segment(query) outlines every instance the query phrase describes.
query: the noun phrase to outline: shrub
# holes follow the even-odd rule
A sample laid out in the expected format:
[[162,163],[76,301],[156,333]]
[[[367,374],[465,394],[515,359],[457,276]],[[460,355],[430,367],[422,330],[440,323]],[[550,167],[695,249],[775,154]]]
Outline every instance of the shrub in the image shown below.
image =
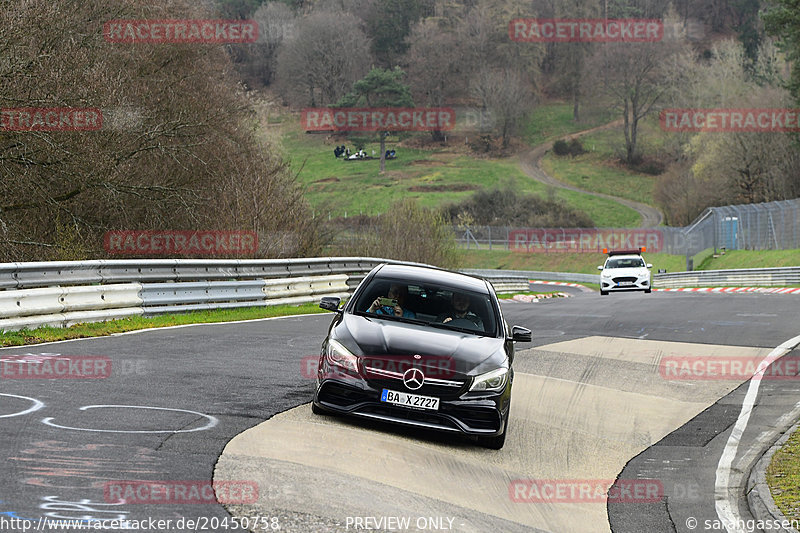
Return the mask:
[[387,212],[371,219],[370,224],[361,224],[359,229],[354,229],[348,242],[340,246],[338,252],[347,255],[375,257],[424,263],[452,269],[457,265],[455,237],[451,225],[443,214],[421,207],[413,199],[406,199],[393,204]]
[[570,154],[570,145],[564,140],[560,139],[554,142],[553,149],[554,153],[559,156],[564,156]]
[[487,190],[476,191],[470,198],[446,208],[447,215],[451,223],[457,223],[465,218],[477,225],[545,227],[591,227],[595,224],[585,213],[573,209],[554,197],[545,199],[535,195],[521,193],[510,188]]

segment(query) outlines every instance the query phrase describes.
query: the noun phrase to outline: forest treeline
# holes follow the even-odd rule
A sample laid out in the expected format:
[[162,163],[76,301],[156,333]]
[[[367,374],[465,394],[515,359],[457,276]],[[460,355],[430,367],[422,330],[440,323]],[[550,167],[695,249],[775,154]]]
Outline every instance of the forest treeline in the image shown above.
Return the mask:
[[[791,133],[675,133],[647,139],[641,124],[666,108],[786,107],[796,105],[798,92],[791,93],[793,77],[788,65],[798,47],[791,30],[799,26],[791,1],[727,0],[535,0],[527,2],[508,0],[288,0],[284,1],[216,0],[223,15],[255,18],[264,30],[260,43],[232,47],[237,67],[250,86],[268,86],[278,91],[286,103],[296,107],[333,105],[372,68],[403,68],[416,106],[467,104],[491,113],[493,130],[483,135],[496,137],[502,147],[521,134],[529,113],[542,102],[557,99],[572,104],[574,121],[610,108],[624,123],[624,141],[619,147],[619,159],[636,169],[644,166],[667,169],[658,179],[655,196],[671,225],[689,224],[706,206],[779,200],[800,196],[798,149]],[[558,18],[644,18],[664,21],[664,39],[650,43],[526,43],[509,40],[508,22],[519,17]]]
[[[530,2],[453,0],[336,0],[265,2],[257,0],[171,0],[121,0],[111,3],[101,0],[0,0],[0,108],[89,108],[102,110],[104,126],[98,131],[16,131],[0,127],[0,261],[79,259],[104,256],[102,234],[115,230],[253,230],[260,236],[257,257],[302,256],[321,252],[326,238],[280,148],[265,137],[250,88],[269,87],[294,107],[340,103],[374,67],[402,72],[415,106],[465,105],[491,112],[493,129],[485,134],[504,146],[519,136],[532,108],[553,97],[573,103],[575,120],[602,109],[613,109],[625,121],[625,141],[619,156],[629,164],[657,158],[667,170],[659,178],[657,196],[671,224],[684,224],[707,205],[798,197],[798,151],[791,135],[674,133],[653,142],[641,138],[640,123],[664,107],[761,107],[794,105],[798,84],[788,66],[800,48],[797,15],[786,0],[713,0],[664,2],[653,0],[535,0]],[[522,43],[508,39],[508,22],[515,17],[638,17],[663,19],[666,31],[663,42],[634,44]],[[103,24],[111,19],[252,18],[259,22],[259,41],[249,44],[208,45],[120,43],[103,39]]]

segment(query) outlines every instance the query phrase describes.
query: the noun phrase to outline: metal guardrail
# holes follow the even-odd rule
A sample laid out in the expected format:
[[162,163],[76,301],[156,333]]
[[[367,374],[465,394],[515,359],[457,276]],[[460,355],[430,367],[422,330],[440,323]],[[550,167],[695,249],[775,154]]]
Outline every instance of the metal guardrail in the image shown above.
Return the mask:
[[83,285],[130,282],[168,282],[267,279],[336,274],[364,274],[380,263],[402,263],[397,261],[372,258],[337,257],[325,258],[248,260],[219,259],[215,260],[193,259],[103,260],[54,262],[0,263],[0,289],[21,289],[51,286]]
[[485,278],[491,281],[495,279],[505,278],[516,279],[552,281],[557,281],[600,284],[600,275],[593,274],[573,273],[530,271],[508,270],[491,270],[470,269],[461,271],[465,273]]
[[[82,322],[102,321],[138,315],[150,316],[164,313],[226,308],[306,303],[315,301],[324,295],[346,297],[371,269],[382,263],[421,265],[377,258],[355,258],[349,257],[276,260],[101,260],[78,262],[0,263],[0,332],[46,325],[60,327]],[[800,267],[686,272],[654,275],[654,287],[669,288],[687,286],[739,285],[779,286],[784,285],[800,285]],[[462,271],[489,280],[498,292],[527,291],[529,279],[599,284],[599,275],[529,271],[472,270]]]
[[662,288],[696,287],[709,286],[775,286],[800,285],[800,267],[786,267],[782,268],[740,269],[697,271],[657,274],[653,274],[653,287]]
[[103,321],[138,315],[148,316],[166,313],[226,308],[306,303],[316,301],[323,295],[346,297],[371,269],[382,263],[403,263],[379,258],[360,258],[345,257],[274,260],[198,260],[166,259],[12,263],[0,264],[0,332],[44,326],[64,327],[80,322]]

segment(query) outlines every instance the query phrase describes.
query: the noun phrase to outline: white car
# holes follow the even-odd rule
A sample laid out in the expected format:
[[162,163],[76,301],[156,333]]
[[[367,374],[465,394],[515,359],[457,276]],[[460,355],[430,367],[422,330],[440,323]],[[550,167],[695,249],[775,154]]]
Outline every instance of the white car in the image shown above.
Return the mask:
[[651,264],[646,264],[641,254],[643,249],[638,250],[606,251],[608,255],[604,265],[597,267],[601,272],[601,295],[606,295],[612,291],[643,291],[647,293],[651,293]]

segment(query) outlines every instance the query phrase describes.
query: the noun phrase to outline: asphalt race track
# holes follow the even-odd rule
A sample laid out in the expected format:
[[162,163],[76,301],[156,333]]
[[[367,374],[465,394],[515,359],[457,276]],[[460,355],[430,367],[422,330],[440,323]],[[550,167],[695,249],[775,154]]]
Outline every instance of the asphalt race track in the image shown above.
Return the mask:
[[[720,510],[728,516],[748,518],[743,486],[747,472],[762,450],[794,421],[786,416],[800,401],[800,385],[795,378],[761,381],[753,411],[738,440],[730,438],[751,383],[741,379],[713,379],[672,375],[665,368],[665,361],[698,360],[761,361],[798,333],[798,297],[752,294],[629,293],[605,296],[577,292],[570,298],[503,304],[506,321],[532,328],[535,342],[517,354],[510,434],[501,451],[482,449],[465,439],[311,414],[308,403],[314,383],[309,358],[315,358],[331,316],[325,315],[152,330],[116,336],[0,350],[2,363],[42,365],[60,358],[91,356],[109,358],[111,373],[103,379],[30,379],[4,375],[0,382],[0,444],[4,458],[0,494],[0,531],[22,531],[22,519],[127,520],[128,531],[239,531],[230,516],[247,517],[256,530],[307,531],[649,531],[689,531],[687,519],[714,520]],[[115,499],[113,489],[140,481],[158,481],[167,486],[208,484],[212,479],[256,489],[257,500],[232,493],[227,506],[170,498]],[[625,495],[638,488],[655,489],[655,498],[624,497],[614,501],[568,490],[588,486]],[[542,498],[546,486],[567,490],[557,499]]]

